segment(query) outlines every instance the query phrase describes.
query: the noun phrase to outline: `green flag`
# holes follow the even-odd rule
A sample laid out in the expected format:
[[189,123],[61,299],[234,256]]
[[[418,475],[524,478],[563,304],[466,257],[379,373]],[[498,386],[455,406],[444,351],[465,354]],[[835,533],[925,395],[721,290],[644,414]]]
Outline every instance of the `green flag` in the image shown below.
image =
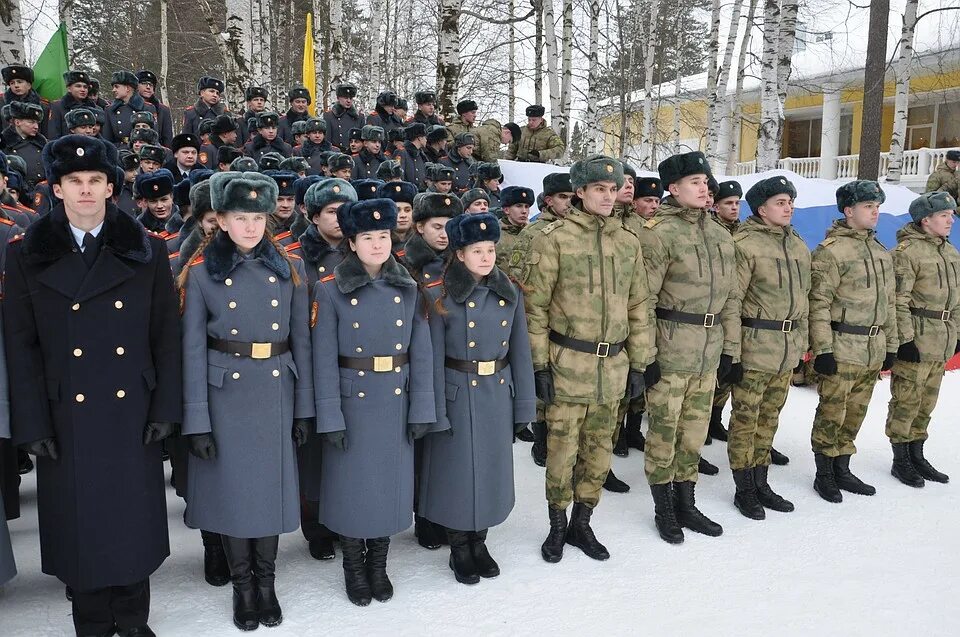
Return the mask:
[[63,76],[68,70],[68,61],[66,31],[65,25],[61,23],[38,58],[33,68],[35,77],[33,87],[39,95],[51,101],[59,99],[65,94],[66,88]]

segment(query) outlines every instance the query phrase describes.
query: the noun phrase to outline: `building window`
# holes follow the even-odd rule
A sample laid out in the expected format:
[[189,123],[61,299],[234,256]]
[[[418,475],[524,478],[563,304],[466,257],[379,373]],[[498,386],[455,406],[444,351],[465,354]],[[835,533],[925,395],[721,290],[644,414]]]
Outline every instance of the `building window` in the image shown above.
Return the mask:
[[841,114],[840,125],[840,134],[838,155],[852,155],[853,124],[853,113],[845,113]]
[[912,150],[924,147],[929,148],[933,146],[931,142],[933,134],[933,128],[935,119],[936,105],[929,105],[909,108],[908,113],[905,150]]
[[941,103],[938,108],[936,134],[936,148],[951,148],[960,146],[960,102]]
[[821,136],[822,118],[814,118],[816,119],[787,120],[787,142],[783,148],[783,157],[798,158],[819,157],[821,149]]

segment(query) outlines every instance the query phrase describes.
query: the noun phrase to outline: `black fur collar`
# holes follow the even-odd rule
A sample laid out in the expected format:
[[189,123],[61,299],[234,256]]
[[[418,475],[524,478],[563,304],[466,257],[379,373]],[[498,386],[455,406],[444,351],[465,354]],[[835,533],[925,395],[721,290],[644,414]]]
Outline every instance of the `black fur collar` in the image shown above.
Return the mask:
[[315,144],[305,137],[301,146],[301,157],[310,158],[317,153],[330,151],[332,147],[331,143],[325,138],[321,144]]
[[297,121],[305,121],[310,117],[309,112],[305,112],[301,113],[295,112],[291,107],[285,114],[288,124],[292,124]]
[[[33,263],[41,263],[54,261],[72,252],[75,246],[75,241],[69,227],[63,203],[58,203],[48,214],[40,216],[26,231],[22,246],[21,253],[26,261]],[[148,263],[152,258],[152,251],[148,237],[143,227],[128,215],[119,210],[113,203],[107,202],[105,221],[100,237],[103,249],[111,251],[118,257],[142,263]]]
[[316,224],[310,224],[306,231],[301,235],[299,239],[303,256],[306,261],[312,264],[319,264],[329,253],[341,253],[341,248],[344,244],[340,246],[336,247],[331,246],[320,234]]
[[[218,232],[203,251],[204,262],[208,273],[213,280],[220,282],[224,281],[230,274],[244,259],[228,236],[226,232]],[[254,258],[285,280],[290,279],[291,273],[290,265],[285,256],[280,254],[272,242],[264,239],[254,249]]]
[[8,104],[14,101],[19,101],[23,103],[31,103],[39,105],[43,104],[39,95],[32,87],[26,96],[17,96],[8,88],[4,93],[4,103]]
[[406,243],[404,248],[405,252],[404,259],[405,263],[413,270],[421,272],[426,265],[435,260],[443,260],[443,253],[439,253],[426,243],[422,236],[415,232]]
[[362,148],[359,153],[359,157],[365,164],[369,164],[375,159],[380,161],[381,163],[386,160],[386,158],[382,151],[377,154],[370,153],[366,148]]
[[270,148],[285,155],[289,153],[288,152],[284,145],[283,141],[279,136],[270,142],[264,138],[260,134],[256,134],[252,139],[253,149],[258,150],[265,148]]
[[46,144],[48,140],[40,133],[32,137],[22,137],[16,130],[12,124],[3,129],[0,139],[6,148],[10,148],[14,147],[21,143],[28,143],[33,144],[42,149]]
[[355,118],[359,117],[358,109],[354,106],[347,108],[344,107],[338,102],[331,107],[331,111],[338,117],[342,117],[345,113]]
[[212,106],[207,105],[202,99],[198,99],[194,105],[194,109],[201,118],[211,111],[216,115],[224,114],[225,106],[222,101]]
[[[146,110],[146,105],[144,100],[138,93],[134,93],[126,104],[133,110],[136,112],[140,112]],[[110,107],[110,111],[115,111],[125,104],[121,99],[115,99]]]
[[[461,305],[473,292],[475,288],[479,285],[467,268],[459,259],[454,259],[447,269],[444,278],[444,286],[451,299]],[[495,267],[491,272],[481,283],[502,299],[510,303],[516,303],[518,296],[513,284],[504,272]]]
[[180,213],[178,206],[174,205],[172,213],[164,225],[164,230],[171,234],[180,232],[183,229],[185,222]]
[[81,101],[76,99],[67,92],[61,99],[61,103],[63,106],[65,113],[76,108],[89,108],[97,105],[92,99],[88,98]]
[[[367,273],[358,257],[351,251],[340,264],[335,267],[334,272],[337,285],[341,293],[348,294],[373,281]],[[386,283],[397,287],[414,287],[416,283],[405,269],[396,262],[395,258],[391,255],[383,265],[381,271],[381,276]]]
[[163,232],[165,229],[165,221],[156,217],[147,209],[142,209],[141,213],[136,219],[148,230],[152,232]]

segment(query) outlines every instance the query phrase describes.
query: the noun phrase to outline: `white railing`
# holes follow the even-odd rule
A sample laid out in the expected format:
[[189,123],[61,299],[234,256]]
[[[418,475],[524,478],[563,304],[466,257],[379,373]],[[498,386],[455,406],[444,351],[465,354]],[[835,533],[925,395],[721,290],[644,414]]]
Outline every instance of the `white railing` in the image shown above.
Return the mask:
[[814,178],[819,177],[820,169],[820,157],[812,158],[785,158],[778,161],[778,168],[795,172],[803,177],[810,178]]
[[756,173],[756,160],[745,162],[740,162],[736,164],[736,168],[735,173],[736,176],[741,176]]
[[842,155],[837,157],[838,169],[837,178],[844,179],[855,179],[858,173],[859,167],[859,155]]
[[[903,152],[901,175],[905,178],[924,179],[944,161],[950,148],[921,148]],[[813,157],[811,158],[785,158],[777,161],[778,168],[795,172],[806,178],[820,178],[821,158]],[[837,166],[836,179],[856,179],[859,168],[859,154],[839,155],[835,159]],[[756,161],[736,163],[736,175],[741,176],[756,172]],[[889,168],[889,152],[883,152],[880,157],[879,173],[881,177],[886,176]]]

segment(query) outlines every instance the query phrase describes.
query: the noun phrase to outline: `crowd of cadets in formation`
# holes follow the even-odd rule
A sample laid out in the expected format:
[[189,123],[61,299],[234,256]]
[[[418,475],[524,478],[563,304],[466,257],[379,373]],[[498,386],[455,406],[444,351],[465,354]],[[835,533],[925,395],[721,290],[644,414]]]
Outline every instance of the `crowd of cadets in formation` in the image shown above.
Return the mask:
[[[273,586],[278,535],[301,528],[314,559],[330,560],[341,545],[347,596],[358,606],[393,596],[385,565],[390,537],[414,523],[419,544],[432,550],[448,543],[455,580],[469,584],[500,573],[485,544],[488,528],[503,522],[514,505],[511,442],[529,441],[534,462],[546,468],[549,532],[541,548],[544,560],[558,562],[567,543],[602,561],[610,556],[589,525],[602,490],[629,491],[610,469],[611,456],[643,451],[658,532],[667,543],[683,542],[683,529],[716,536],[723,528],[700,512],[693,497],[698,473],[718,473],[699,453],[713,439],[727,441],[737,509],[751,520],[795,508],[769,487],[768,466],[789,462],[771,446],[789,386],[816,383],[820,398],[811,433],[818,495],[839,503],[844,491],[872,496],[876,490],[849,471],[854,442],[880,370],[893,370],[888,426],[895,477],[912,487],[949,480],[925,459],[923,448],[944,365],[957,350],[960,258],[948,239],[956,210],[958,151],[947,153],[889,253],[874,237],[883,193],[876,182],[855,181],[837,189],[839,218],[812,255],[790,224],[796,191],[785,177],[761,180],[745,194],[734,180],[717,184],[702,153],[675,155],[659,164],[659,178],[641,178],[624,162],[597,154],[544,178],[540,195],[521,186],[502,187],[497,158],[544,162],[561,157],[565,146],[546,124],[541,105],[527,108],[528,125],[476,122],[477,103],[463,99],[453,123],[436,116],[434,92],[416,92],[416,113],[406,119],[406,101],[385,90],[368,116],[357,111],[351,83],[336,86],[336,103],[320,117],[309,117],[310,93],[296,86],[283,115],[266,110],[266,90],[250,86],[239,118],[223,108],[223,81],[202,76],[177,136],[152,71],[113,73],[111,103],[98,98],[96,81],[80,70],[66,73],[67,94],[51,104],[33,92],[31,68],[4,67],[2,233],[9,241],[4,311],[11,418],[2,395],[0,481],[7,519],[19,516],[18,484],[38,456],[43,569],[66,582],[78,634],[148,635],[149,576],[168,553],[163,497],[136,511],[136,529],[122,511],[142,489],[157,487],[160,439],[191,528],[202,529],[205,580],[216,587],[233,581],[234,624],[245,631],[283,619]],[[84,393],[73,394],[87,357],[109,379],[111,361],[76,346],[66,369],[47,370],[34,347],[52,332],[87,330],[117,341],[147,325],[177,342],[175,357],[141,348],[146,404],[163,394],[166,408],[124,412],[124,419],[146,421],[142,453],[132,454],[114,428],[88,439],[73,429]],[[180,334],[158,327],[170,319],[162,280],[153,292],[84,282],[84,273],[125,278],[153,257],[137,250],[136,231],[167,250],[169,293],[179,290]],[[78,231],[64,176],[84,170],[105,173],[113,192],[99,227]],[[67,320],[98,294],[118,296],[107,308],[143,307],[136,328],[109,320],[49,328],[18,305],[29,294],[36,313]],[[70,298],[64,309],[31,288],[37,264],[52,264],[36,278]],[[0,583],[15,573],[4,526],[0,528]],[[92,396],[88,405],[116,421],[117,405]],[[112,489],[84,491],[72,482],[89,479]],[[90,462],[124,456],[107,474]],[[720,422],[725,403],[733,397],[729,431]],[[112,270],[100,265],[103,251],[118,256]],[[26,390],[46,376],[46,394]],[[743,198],[752,215],[739,220]]]

